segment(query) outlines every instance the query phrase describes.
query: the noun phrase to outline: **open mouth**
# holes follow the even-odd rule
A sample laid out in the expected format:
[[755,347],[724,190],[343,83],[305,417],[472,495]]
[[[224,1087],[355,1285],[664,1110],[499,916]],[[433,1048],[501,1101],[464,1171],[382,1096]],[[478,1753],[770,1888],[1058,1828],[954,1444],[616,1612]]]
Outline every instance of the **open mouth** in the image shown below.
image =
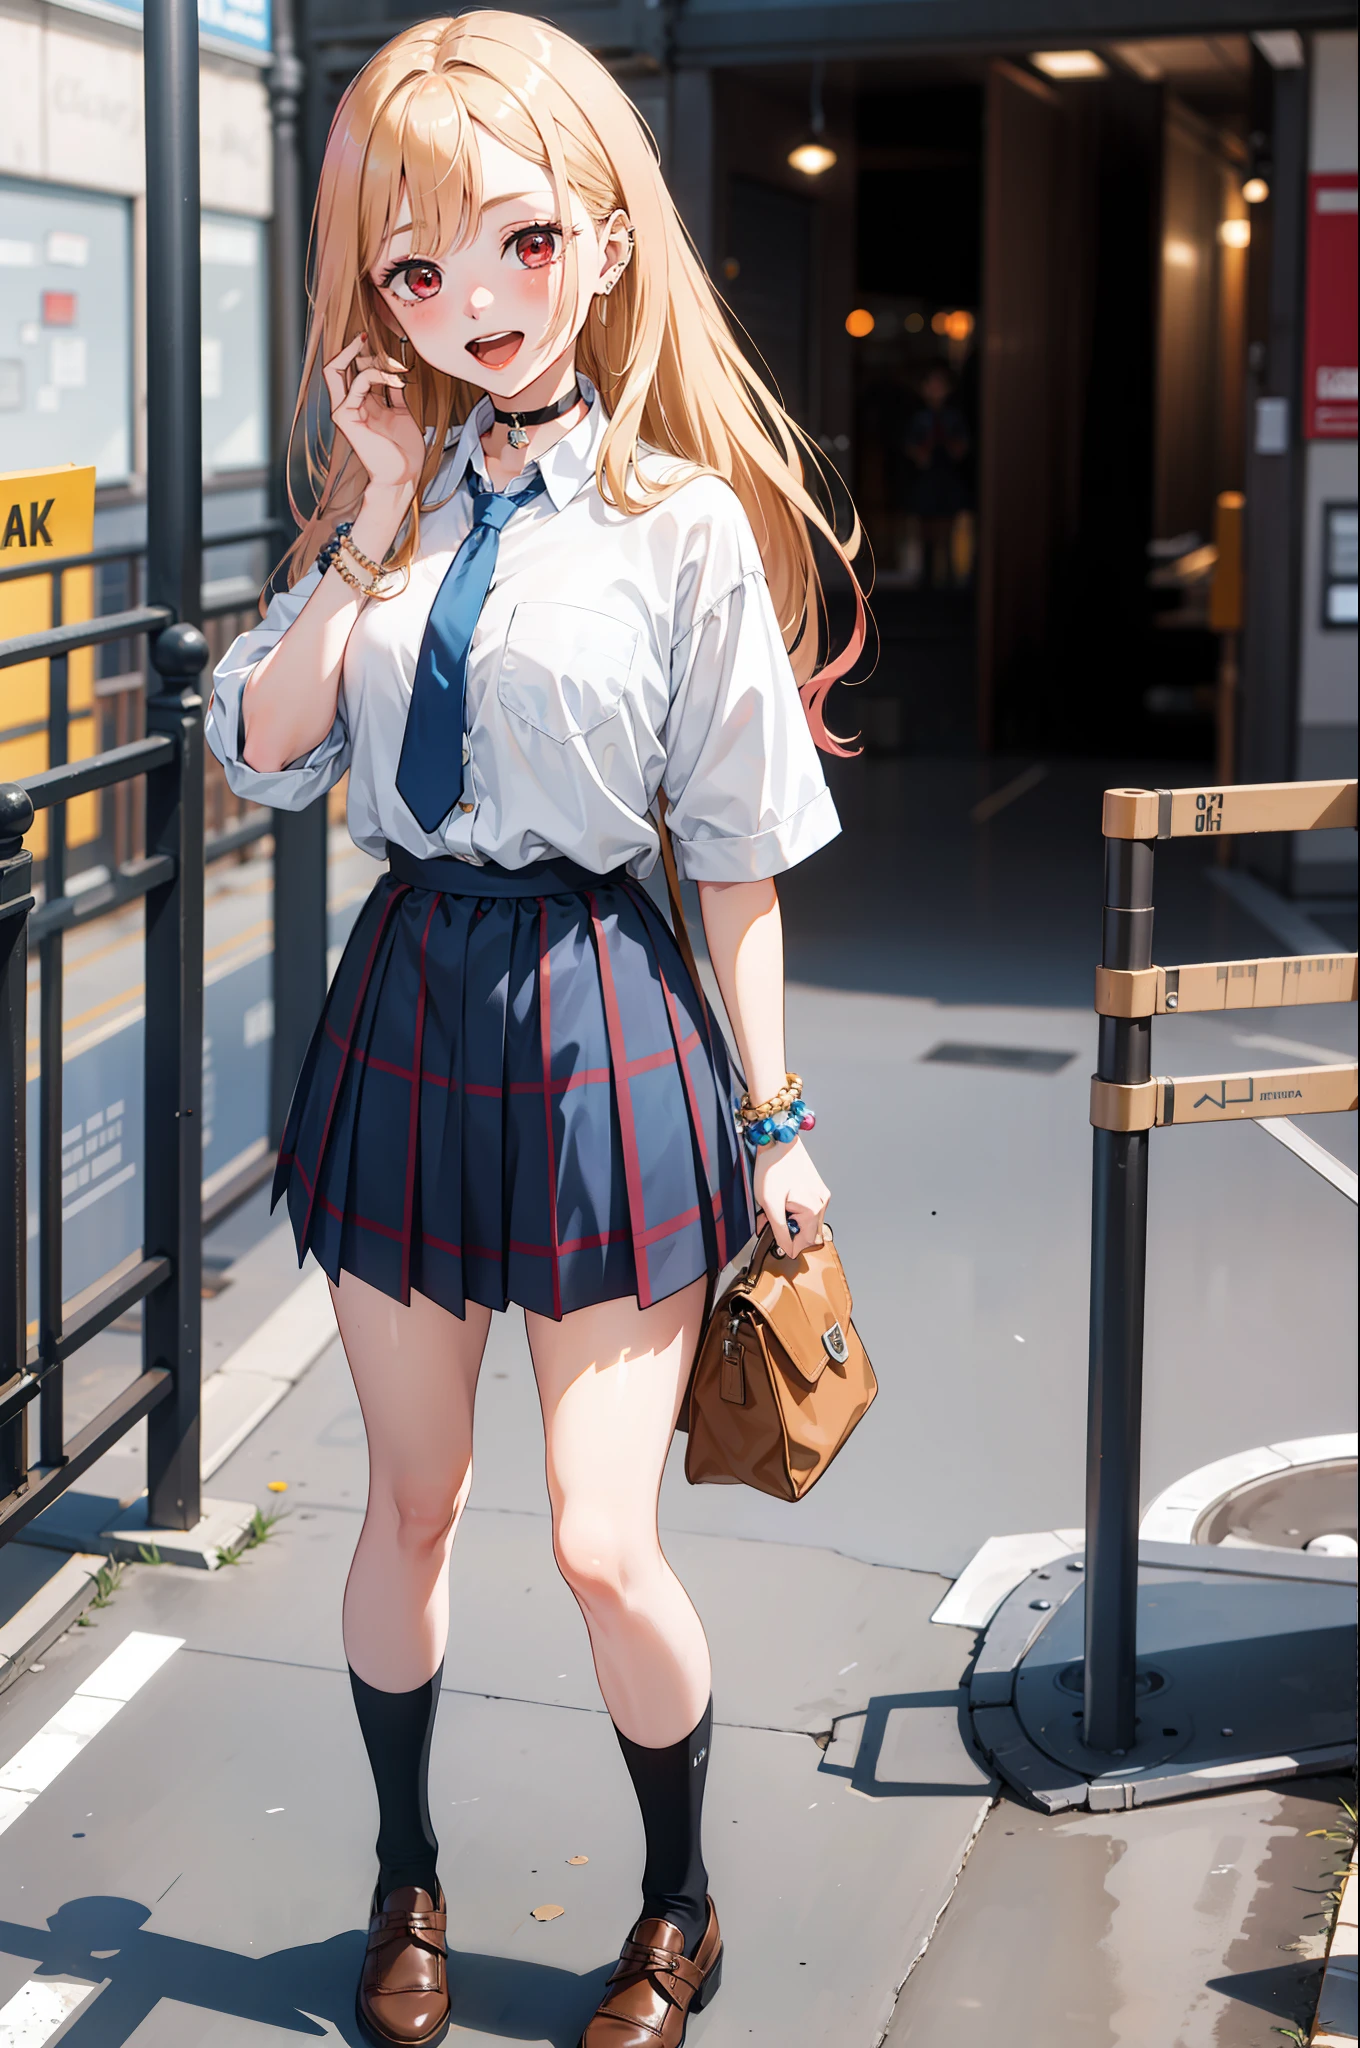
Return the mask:
[[498,368],[508,364],[517,352],[524,339],[523,331],[508,330],[480,337],[466,344],[468,352],[481,364],[487,367]]

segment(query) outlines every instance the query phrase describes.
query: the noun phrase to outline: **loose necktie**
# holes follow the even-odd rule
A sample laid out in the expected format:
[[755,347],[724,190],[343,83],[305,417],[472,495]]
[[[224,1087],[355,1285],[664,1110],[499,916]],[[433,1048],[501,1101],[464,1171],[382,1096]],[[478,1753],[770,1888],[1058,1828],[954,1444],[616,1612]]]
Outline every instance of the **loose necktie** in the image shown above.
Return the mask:
[[431,609],[420,649],[396,777],[396,789],[424,830],[432,835],[462,796],[466,670],[471,642],[494,575],[501,533],[514,514],[546,488],[541,471],[516,494],[497,493],[473,471],[468,474],[473,498],[473,524],[442,582]]

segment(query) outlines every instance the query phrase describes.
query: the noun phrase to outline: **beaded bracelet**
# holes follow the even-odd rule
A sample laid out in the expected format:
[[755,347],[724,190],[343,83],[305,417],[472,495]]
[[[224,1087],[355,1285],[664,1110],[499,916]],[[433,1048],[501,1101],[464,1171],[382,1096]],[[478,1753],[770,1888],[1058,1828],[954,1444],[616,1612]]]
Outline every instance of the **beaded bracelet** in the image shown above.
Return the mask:
[[316,557],[317,564],[323,573],[335,563],[338,557],[343,543],[352,531],[352,521],[343,521],[338,525],[333,534],[320,548]]
[[754,1120],[749,1119],[739,1110],[736,1114],[736,1126],[754,1158],[760,1150],[774,1143],[788,1144],[794,1142],[801,1132],[815,1128],[816,1117],[800,1095],[784,1109]]

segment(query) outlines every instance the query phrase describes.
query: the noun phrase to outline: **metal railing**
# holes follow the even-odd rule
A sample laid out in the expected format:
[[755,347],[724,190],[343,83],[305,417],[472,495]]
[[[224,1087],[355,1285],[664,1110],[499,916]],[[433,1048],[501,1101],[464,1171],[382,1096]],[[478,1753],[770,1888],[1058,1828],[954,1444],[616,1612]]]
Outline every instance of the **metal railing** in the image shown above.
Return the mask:
[[[148,422],[148,515],[143,602],[99,618],[64,623],[61,612],[64,572],[142,554],[123,543],[0,573],[6,582],[45,573],[51,577],[51,625],[0,644],[0,673],[36,659],[49,662],[48,768],[20,783],[0,785],[0,1135],[8,1198],[0,1217],[0,1545],[33,1520],[145,1416],[147,1423],[147,1527],[189,1529],[200,1517],[200,1342],[203,1227],[268,1175],[267,1156],[203,1202],[201,1109],[204,1035],[204,881],[206,864],[274,835],[275,1024],[268,1128],[275,1133],[326,985],[325,806],[294,818],[261,810],[205,841],[201,678],[210,650],[197,622],[239,608],[239,597],[203,604],[198,145],[198,28],[195,0],[145,0],[144,37],[147,172]],[[137,900],[145,903],[144,1164],[142,1240],[134,1260],[66,1304],[62,1285],[63,947],[66,933]],[[122,640],[145,641],[149,660],[144,734],[70,761],[69,657],[76,651]],[[106,881],[74,892],[67,884],[66,804],[103,790],[145,793],[145,843],[110,864]],[[140,1303],[141,1372],[67,1441],[63,1368],[75,1352]],[[30,942],[39,959],[37,1316],[31,1332],[28,1305],[27,983]],[[36,903],[33,854],[22,843],[39,811],[47,814],[44,902]],[[279,534],[273,521],[211,539],[213,548]],[[36,1458],[29,1424],[40,1396]]]
[[1157,967],[1152,956],[1154,854],[1159,841],[1356,826],[1357,784],[1351,780],[1160,790],[1107,790],[1104,801],[1105,895],[1102,958],[1095,983],[1100,1045],[1089,1114],[1094,1130],[1087,1488],[1083,1740],[1091,1750],[1118,1757],[1133,1749],[1136,1723],[1138,1535],[1149,1134],[1156,1127],[1355,1109],[1357,1097],[1356,1063],[1225,1074],[1157,1078],[1152,1071],[1152,1023],[1154,1016],[1356,1000],[1357,956],[1353,953]]

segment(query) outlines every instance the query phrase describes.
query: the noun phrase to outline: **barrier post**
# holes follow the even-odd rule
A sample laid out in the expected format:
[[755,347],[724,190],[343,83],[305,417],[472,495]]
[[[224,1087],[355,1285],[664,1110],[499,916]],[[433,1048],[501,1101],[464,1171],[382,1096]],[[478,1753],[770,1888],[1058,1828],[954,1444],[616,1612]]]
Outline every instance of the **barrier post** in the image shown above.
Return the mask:
[[[1083,1740],[1092,1749],[1118,1755],[1134,1746],[1139,1490],[1149,1131],[1094,1130],[1087,1464]],[[1106,837],[1102,966],[1142,970],[1152,965],[1154,841]],[[1100,1017],[1097,1078],[1121,1085],[1145,1083],[1151,1078],[1151,1018]]]

